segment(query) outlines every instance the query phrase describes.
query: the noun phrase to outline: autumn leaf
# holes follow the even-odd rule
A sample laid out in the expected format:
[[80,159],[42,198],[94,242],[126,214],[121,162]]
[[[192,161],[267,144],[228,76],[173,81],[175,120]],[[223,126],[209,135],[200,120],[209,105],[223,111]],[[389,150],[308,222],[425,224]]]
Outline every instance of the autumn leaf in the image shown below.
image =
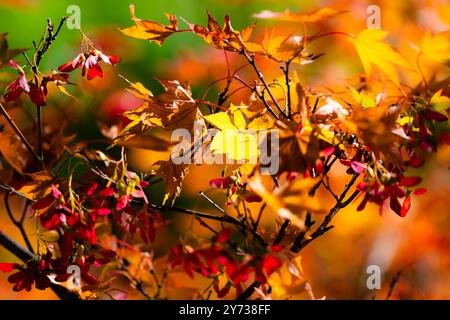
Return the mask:
[[166,15],[171,24],[165,25],[155,21],[149,20],[144,20],[140,19],[135,16],[135,10],[134,5],[130,5],[131,19],[135,22],[136,26],[128,27],[130,28],[120,29],[121,32],[130,37],[138,39],[142,39],[157,43],[158,45],[162,45],[163,43],[169,36],[178,31],[178,21],[175,15],[168,14]]
[[227,14],[224,19],[224,24],[222,28],[217,20],[213,17],[209,11],[207,12],[208,20],[207,27],[201,25],[189,23],[190,22],[185,21],[191,31],[197,35],[214,48],[227,50],[228,51],[240,51],[244,47],[242,46],[243,42],[247,42],[251,36],[254,26],[253,24],[245,28],[241,31],[234,30],[230,22],[230,18]]
[[268,282],[272,289],[270,296],[273,299],[296,299],[301,294],[305,293],[307,284],[306,280],[302,277],[301,256],[297,256],[284,262],[282,266],[277,271],[270,275]]
[[166,190],[165,195],[163,201],[163,206],[167,202],[170,197],[172,197],[172,205],[180,194],[183,180],[188,172],[188,164],[176,164],[170,159],[167,161],[160,161],[154,164],[159,165],[159,167],[156,172],[156,174],[161,176],[166,186]]
[[323,134],[324,130],[322,130],[317,126],[306,123],[300,128],[294,128],[284,125],[279,124],[279,147],[271,152],[278,152],[279,156],[279,168],[280,172],[291,171],[300,172],[304,172],[310,164],[313,166],[319,154],[319,149],[320,137],[323,140],[328,140]]
[[24,52],[28,49],[9,49],[8,46],[7,37],[8,33],[1,33],[0,36],[0,68],[1,68],[7,65],[11,59],[23,52]]
[[359,33],[352,40],[358,53],[364,68],[366,75],[369,76],[372,74],[374,65],[387,75],[389,80],[393,81],[398,87],[399,83],[399,77],[395,65],[406,69],[410,69],[409,65],[402,55],[388,44],[382,41],[387,37],[388,33],[387,31],[376,29],[365,29]]
[[437,34],[433,36],[430,32],[426,32],[422,39],[420,47],[422,53],[428,58],[443,64],[447,64],[450,60],[450,31],[445,31],[447,32],[442,32]]
[[326,7],[309,12],[305,13],[301,12],[291,12],[287,9],[283,12],[276,12],[268,10],[264,10],[261,12],[253,15],[253,17],[261,19],[269,19],[285,21],[294,22],[299,22],[316,23],[330,18],[343,13],[346,11],[341,11]]
[[37,172],[24,175],[26,176],[27,181],[18,187],[18,191],[22,194],[28,199],[32,200],[36,200],[44,197],[51,192],[51,186],[53,179],[51,175],[46,171],[39,171]]
[[131,121],[122,131],[115,141],[118,144],[139,135],[147,135],[150,129],[155,128],[160,128],[170,132],[176,129],[184,128],[193,134],[195,120],[202,122],[201,115],[196,102],[192,97],[191,91],[188,84],[181,85],[178,81],[160,80],[159,81],[166,91],[154,97],[150,91],[138,83],[132,84],[132,88],[136,95],[144,99],[143,105],[136,109],[129,111],[123,114]]
[[304,218],[306,211],[313,213],[323,213],[325,212],[319,203],[317,199],[308,194],[317,182],[317,179],[309,178],[304,178],[299,175],[295,180],[291,181],[284,180],[279,182],[279,187],[272,191],[268,190],[264,184],[260,175],[257,173],[248,180],[248,185],[252,191],[262,198],[265,203],[279,216],[289,220],[295,225],[301,229],[304,227]]
[[431,109],[444,115],[447,113],[450,108],[450,98],[444,95],[442,95],[442,89],[440,89],[433,95],[430,101],[430,105]]
[[392,106],[385,104],[372,108],[365,109],[361,106],[356,106],[350,115],[344,122],[344,126],[347,127],[350,133],[358,135],[364,142],[368,146],[375,150],[379,150],[388,161],[395,164],[400,163],[399,143],[405,140],[405,136],[397,133],[402,131],[397,122],[398,117],[400,112],[400,108],[396,106]]
[[21,174],[23,174],[28,164],[32,160],[29,152],[21,140],[14,131],[7,125],[7,129],[0,133],[0,153],[5,159],[15,170]]
[[204,119],[220,130],[215,135],[211,143],[211,150],[216,154],[223,154],[227,155],[229,159],[238,161],[245,160],[255,163],[259,155],[259,148],[258,144],[257,133],[261,131],[269,131],[273,126],[273,122],[270,117],[261,116],[250,119],[248,117],[250,113],[245,113],[240,110],[244,110],[248,107],[244,106],[237,107],[232,104],[229,112],[220,112],[203,117]]
[[375,100],[370,97],[367,93],[363,92],[359,92],[349,85],[348,87],[353,98],[357,104],[361,105],[364,109],[368,108],[372,108],[376,106],[376,104]]

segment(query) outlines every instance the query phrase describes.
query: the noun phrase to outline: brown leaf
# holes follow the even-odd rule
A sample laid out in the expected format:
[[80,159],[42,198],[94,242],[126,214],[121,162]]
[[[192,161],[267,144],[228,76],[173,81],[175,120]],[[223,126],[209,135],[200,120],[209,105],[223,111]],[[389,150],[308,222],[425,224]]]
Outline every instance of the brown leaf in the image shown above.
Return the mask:
[[252,178],[248,180],[248,185],[251,189],[254,192],[261,197],[266,204],[279,216],[289,220],[295,225],[300,228],[304,228],[304,214],[308,211],[312,213],[324,213],[324,211],[316,198],[310,196],[309,193],[317,182],[317,179],[309,178],[305,178],[298,176],[294,181],[281,180],[279,183],[279,187],[274,190],[268,190],[259,174],[255,174]]
[[0,152],[5,159],[15,170],[21,174],[23,174],[31,158],[29,151],[27,150],[25,146],[15,132],[10,129],[6,129],[6,130],[0,133]]
[[8,47],[7,39],[6,39],[8,34],[7,33],[4,33],[0,34],[0,68],[1,68],[7,65],[11,59],[21,53],[26,51],[28,49],[11,49],[11,51]]
[[240,51],[243,47],[243,42],[247,42],[253,32],[254,24],[247,27],[240,31],[235,31],[230,22],[230,18],[227,14],[224,19],[224,25],[222,28],[209,11],[207,12],[208,18],[208,23],[206,27],[196,24],[192,24],[186,21],[185,21],[191,31],[192,31],[214,48],[230,51]]
[[136,24],[136,26],[128,27],[130,28],[120,29],[121,32],[128,36],[139,39],[143,39],[162,45],[163,43],[169,36],[178,31],[178,21],[175,15],[168,14],[166,15],[170,22],[167,26],[163,24],[155,21],[149,20],[143,20],[135,16],[135,12],[134,5],[131,4],[130,7],[131,18]]
[[138,135],[144,135],[148,133],[151,128],[161,128],[171,132],[176,129],[182,128],[187,130],[192,133],[194,129],[194,122],[197,120],[203,123],[200,112],[195,101],[192,97],[190,88],[188,84],[181,85],[178,81],[159,80],[166,91],[156,96],[147,95],[142,106],[136,109],[124,113],[132,121],[123,130],[115,142],[117,143],[126,141]]
[[172,198],[172,205],[180,194],[183,180],[188,172],[188,164],[181,164],[177,165],[170,159],[167,161],[160,161],[155,164],[160,165],[159,169],[157,170],[157,174],[161,176],[166,185],[166,191],[163,202],[164,205],[171,196]]

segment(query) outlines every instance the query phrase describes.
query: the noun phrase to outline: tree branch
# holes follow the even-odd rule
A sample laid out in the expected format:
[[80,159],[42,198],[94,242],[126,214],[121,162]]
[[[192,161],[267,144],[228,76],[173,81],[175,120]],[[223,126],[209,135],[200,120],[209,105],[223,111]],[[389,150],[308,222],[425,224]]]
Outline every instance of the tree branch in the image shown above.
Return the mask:
[[[0,245],[7,249],[7,250],[13,254],[18,258],[24,262],[26,262],[35,257],[32,253],[22,246],[16,242],[7,235],[4,232],[0,231]],[[76,294],[71,292],[64,287],[56,284],[51,283],[50,287],[61,300],[79,300],[79,298]]]

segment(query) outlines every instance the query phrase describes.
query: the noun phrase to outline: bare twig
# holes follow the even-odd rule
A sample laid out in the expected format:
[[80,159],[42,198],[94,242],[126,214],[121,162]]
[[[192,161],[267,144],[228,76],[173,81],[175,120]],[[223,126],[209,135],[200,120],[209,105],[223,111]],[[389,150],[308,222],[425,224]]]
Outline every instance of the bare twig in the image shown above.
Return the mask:
[[25,146],[28,150],[39,163],[41,160],[40,158],[34,150],[33,148],[21,131],[14,122],[2,104],[0,102],[0,109],[3,115],[9,124],[15,132]]

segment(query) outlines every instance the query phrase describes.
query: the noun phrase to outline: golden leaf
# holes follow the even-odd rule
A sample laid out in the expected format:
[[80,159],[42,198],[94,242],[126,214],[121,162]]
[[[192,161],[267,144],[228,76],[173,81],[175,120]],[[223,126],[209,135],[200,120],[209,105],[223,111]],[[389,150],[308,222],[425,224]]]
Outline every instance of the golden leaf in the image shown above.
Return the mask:
[[365,29],[356,35],[356,37],[352,40],[359,55],[365,71],[369,77],[373,71],[373,66],[377,66],[380,70],[388,76],[389,80],[393,81],[397,85],[399,85],[399,77],[395,65],[406,69],[410,68],[407,62],[403,56],[389,45],[382,41],[387,37],[388,33],[387,31],[376,29]]
[[326,7],[309,12],[305,13],[299,12],[290,12],[288,9],[283,12],[274,12],[269,10],[265,10],[259,13],[253,15],[253,17],[263,19],[269,19],[285,21],[296,22],[305,22],[314,23],[325,20],[332,17],[345,12]]
[[248,180],[248,185],[252,191],[259,195],[268,206],[278,215],[291,221],[291,223],[300,228],[304,228],[304,216],[307,211],[314,213],[323,213],[325,212],[316,198],[310,196],[309,193],[317,182],[318,179],[298,177],[295,180],[291,181],[284,180],[279,182],[279,187],[272,191],[267,190],[260,175],[257,173]]
[[134,5],[130,5],[131,18],[137,25],[123,29],[119,30],[126,35],[134,38],[148,40],[156,43],[161,46],[167,38],[178,30],[178,22],[177,18],[173,15],[168,14],[166,15],[170,22],[171,23],[167,25],[154,21],[148,20],[144,20],[140,19],[135,16],[135,10]]

